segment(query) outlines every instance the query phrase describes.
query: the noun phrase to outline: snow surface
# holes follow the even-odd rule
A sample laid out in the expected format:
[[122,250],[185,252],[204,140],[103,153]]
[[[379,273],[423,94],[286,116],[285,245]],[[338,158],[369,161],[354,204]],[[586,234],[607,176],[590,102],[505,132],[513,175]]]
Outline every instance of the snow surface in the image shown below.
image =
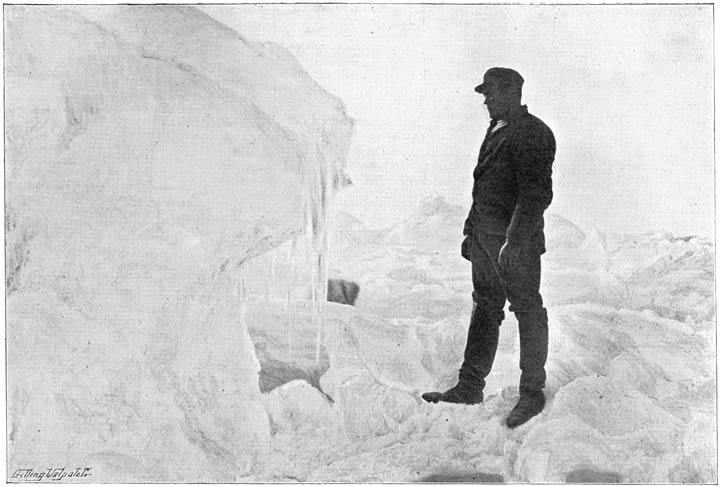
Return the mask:
[[[411,481],[652,482],[716,482],[716,435],[715,320],[713,281],[713,243],[694,237],[674,237],[669,234],[603,235],[592,229],[585,231],[555,214],[546,216],[547,252],[543,258],[543,290],[550,317],[550,346],[546,411],[514,431],[502,424],[516,400],[519,376],[517,322],[507,310],[494,369],[488,379],[485,404],[478,406],[424,404],[418,396],[424,391],[453,386],[460,366],[471,306],[470,265],[458,255],[466,209],[446,204],[442,198],[427,198],[410,217],[382,231],[369,230],[350,215],[338,215],[330,251],[334,275],[359,282],[361,291],[355,308],[330,304],[326,342],[327,362],[313,364],[311,344],[315,330],[308,303],[293,302],[293,314],[282,299],[267,301],[250,334],[276,337],[258,341],[262,354],[305,371],[306,379],[299,380],[297,370],[267,396],[275,408],[280,396],[286,409],[271,415],[279,470],[271,467],[250,477],[255,480],[350,481]],[[313,373],[323,373],[316,388],[308,388]],[[293,354],[288,354],[288,329],[294,340]],[[293,291],[301,297],[301,282]],[[268,369],[278,371],[276,361]]]
[[[667,234],[603,235],[554,215],[547,216],[542,289],[550,317],[547,404],[544,413],[512,431],[502,424],[517,398],[518,324],[508,312],[484,404],[475,406],[426,404],[420,398],[421,392],[453,385],[460,367],[471,306],[470,264],[459,256],[465,208],[449,205],[441,198],[426,198],[412,215],[385,230],[373,231],[344,213],[324,222],[329,186],[339,185],[352,125],[339,101],[322,91],[281,48],[250,42],[191,8],[143,7],[6,7],[6,179],[8,415],[8,469],[61,465],[93,467],[92,481],[377,481],[462,480],[556,482],[717,482],[714,273],[714,245],[705,239]],[[323,320],[314,301],[325,266],[331,277],[352,280],[361,285],[356,307],[327,303]],[[327,244],[327,263],[317,262]]]

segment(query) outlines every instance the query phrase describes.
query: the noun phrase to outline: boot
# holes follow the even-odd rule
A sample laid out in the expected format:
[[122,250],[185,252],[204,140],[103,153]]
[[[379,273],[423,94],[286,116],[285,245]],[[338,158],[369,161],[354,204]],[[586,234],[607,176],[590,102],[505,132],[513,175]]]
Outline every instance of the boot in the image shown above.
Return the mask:
[[421,398],[427,402],[434,403],[443,402],[472,405],[483,402],[483,394],[482,389],[478,389],[469,385],[467,382],[460,381],[456,386],[444,392],[427,392],[422,394]]
[[425,401],[434,403],[441,402],[446,402],[468,404],[477,404],[483,401],[483,391],[485,384],[485,378],[490,372],[494,359],[498,343],[500,323],[503,317],[497,313],[491,314],[482,306],[475,304],[472,312],[463,364],[460,370],[458,385],[444,392],[426,392],[421,396]]
[[546,377],[545,367],[548,353],[548,318],[545,308],[540,308],[536,311],[524,312],[515,312],[519,326],[520,348],[520,367],[521,371],[520,384],[521,396],[525,391],[532,392],[540,392],[545,385]]
[[507,417],[506,423],[509,428],[514,428],[525,423],[533,417],[540,413],[543,409],[545,404],[545,398],[542,391],[521,391],[519,401]]

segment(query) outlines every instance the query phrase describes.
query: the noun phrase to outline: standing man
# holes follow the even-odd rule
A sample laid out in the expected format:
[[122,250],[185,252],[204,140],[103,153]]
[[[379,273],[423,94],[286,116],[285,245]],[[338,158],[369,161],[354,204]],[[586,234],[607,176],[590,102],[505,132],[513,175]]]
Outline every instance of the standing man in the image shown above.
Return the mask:
[[482,402],[486,376],[490,373],[498,344],[499,328],[503,318],[506,298],[518,321],[520,342],[520,399],[506,420],[507,427],[513,428],[524,423],[542,411],[545,401],[542,390],[546,379],[545,366],[548,348],[548,319],[540,293],[541,255],[545,250],[543,213],[552,201],[551,174],[555,151],[555,141],[552,131],[538,118],[528,113],[527,107],[521,104],[523,77],[512,69],[495,67],[488,70],[475,91],[484,95],[491,122],[481,147],[474,174],[473,203],[465,223],[462,255],[472,263],[473,307],[464,357],[457,385],[445,392],[429,392],[422,395],[425,401],[476,404]]

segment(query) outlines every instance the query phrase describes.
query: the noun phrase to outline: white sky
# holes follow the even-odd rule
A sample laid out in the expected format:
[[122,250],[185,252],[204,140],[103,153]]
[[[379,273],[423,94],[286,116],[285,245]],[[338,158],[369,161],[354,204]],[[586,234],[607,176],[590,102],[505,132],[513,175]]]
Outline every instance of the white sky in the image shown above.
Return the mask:
[[554,172],[555,199],[549,209],[588,229],[593,226],[604,231],[668,230],[678,235],[714,235],[713,87],[712,6],[625,6],[273,5],[235,5],[231,6],[202,6],[202,10],[251,39],[277,42],[291,51],[314,79],[345,102],[356,126],[346,170],[355,184],[340,197],[337,206],[374,227],[382,227],[408,215],[422,197],[438,193],[454,204],[471,205],[472,172],[488,120],[482,97],[472,91],[488,67],[505,66],[517,69],[525,79],[523,102],[553,129],[558,143]]

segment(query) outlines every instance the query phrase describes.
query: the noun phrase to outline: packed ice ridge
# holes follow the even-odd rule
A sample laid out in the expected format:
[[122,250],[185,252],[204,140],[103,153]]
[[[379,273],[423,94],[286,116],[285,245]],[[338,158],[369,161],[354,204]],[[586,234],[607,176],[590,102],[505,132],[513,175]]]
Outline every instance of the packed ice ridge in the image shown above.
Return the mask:
[[[556,482],[716,482],[713,243],[703,238],[668,234],[602,234],[551,214],[546,217],[547,248],[542,288],[551,320],[546,411],[515,431],[501,424],[517,396],[517,329],[511,313],[502,327],[500,348],[482,406],[429,405],[419,400],[420,392],[452,385],[460,364],[471,304],[469,266],[458,254],[466,209],[436,197],[425,199],[411,216],[384,230],[372,230],[350,215],[327,215],[332,193],[347,179],[343,167],[353,125],[340,101],[323,91],[281,47],[249,41],[190,7],[35,7],[13,6],[6,8],[6,209],[8,397],[8,478],[19,468],[65,465],[93,466],[93,481],[381,481],[462,480]],[[356,281],[361,290],[355,307],[323,302],[327,276]]]

